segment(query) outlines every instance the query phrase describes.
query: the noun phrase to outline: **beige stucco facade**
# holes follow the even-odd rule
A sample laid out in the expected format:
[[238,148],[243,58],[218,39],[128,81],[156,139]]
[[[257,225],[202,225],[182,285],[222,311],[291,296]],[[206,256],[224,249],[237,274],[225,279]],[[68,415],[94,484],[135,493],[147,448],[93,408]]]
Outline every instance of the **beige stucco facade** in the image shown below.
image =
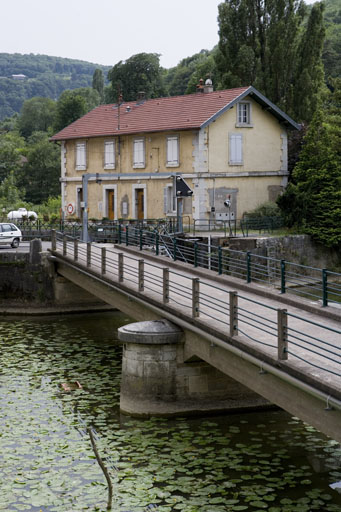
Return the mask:
[[[263,202],[275,199],[287,183],[287,129],[270,113],[249,97],[245,97],[242,102],[248,105],[250,119],[248,125],[239,125],[237,117],[238,104],[214,118],[199,130],[169,131],[107,137],[93,137],[86,139],[64,141],[61,145],[62,151],[62,207],[66,217],[81,217],[84,198],[82,194],[82,176],[89,173],[87,206],[89,219],[94,218],[134,219],[139,218],[152,219],[176,215],[172,188],[174,175],[180,173],[193,191],[193,196],[184,200],[184,214],[194,219],[226,218],[227,210],[223,201],[230,195],[231,205],[229,213],[235,219],[241,218],[244,212],[251,210]],[[168,163],[167,141],[170,136],[177,145],[178,161]],[[114,142],[115,165],[105,165],[105,142]],[[144,162],[134,165],[134,141],[139,141],[144,152]],[[86,153],[82,168],[77,168],[77,144],[85,143]],[[233,159],[232,144],[238,144],[238,164]]]

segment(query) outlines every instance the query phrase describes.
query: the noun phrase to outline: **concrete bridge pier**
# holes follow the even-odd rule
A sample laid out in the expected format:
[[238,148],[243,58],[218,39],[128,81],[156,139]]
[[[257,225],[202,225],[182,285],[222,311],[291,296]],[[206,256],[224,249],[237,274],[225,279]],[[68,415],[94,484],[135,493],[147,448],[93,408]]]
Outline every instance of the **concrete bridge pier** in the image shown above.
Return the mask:
[[167,320],[161,319],[130,324],[118,329],[119,340],[123,342],[122,378],[121,383],[120,406],[121,412],[134,416],[172,416],[182,414],[199,414],[246,410],[270,406],[269,402],[244,386],[198,358],[192,358],[186,363],[183,358],[184,350],[185,334],[179,327]]

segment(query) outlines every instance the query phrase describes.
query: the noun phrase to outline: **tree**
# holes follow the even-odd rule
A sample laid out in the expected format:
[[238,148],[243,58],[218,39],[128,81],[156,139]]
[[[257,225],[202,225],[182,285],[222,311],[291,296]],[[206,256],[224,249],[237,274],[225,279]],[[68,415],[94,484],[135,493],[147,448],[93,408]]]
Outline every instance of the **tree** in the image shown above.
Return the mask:
[[57,102],[57,108],[55,124],[55,130],[59,131],[84,115],[87,111],[87,105],[85,99],[80,95],[73,92],[74,91],[67,90],[62,93]]
[[[323,8],[320,3],[313,6],[306,27],[304,23],[305,5],[301,0],[226,0],[218,6],[219,42],[216,62],[219,75],[219,88],[244,86],[252,84],[277,105],[297,120],[310,121],[322,83],[322,60],[321,53],[324,39],[323,16]],[[312,99],[312,105],[307,101],[301,101],[305,93],[305,98]]]
[[311,120],[319,102],[322,90],[322,85],[324,81],[324,71],[322,61],[322,54],[325,32],[323,18],[324,4],[316,2],[313,6],[309,17],[307,27],[301,39],[297,52],[297,61],[295,82],[294,105],[294,110],[298,119],[305,121]]
[[35,131],[47,131],[51,129],[53,124],[56,112],[56,102],[51,99],[43,97],[35,97],[25,101],[21,110],[21,114],[19,118],[19,130],[21,135],[27,138]]
[[67,90],[62,93],[57,101],[57,105],[55,123],[54,127],[56,131],[59,131],[81,117],[88,112],[100,104],[101,100],[98,92],[90,87],[85,87],[72,90]]
[[11,171],[17,171],[22,164],[23,156],[25,149],[25,142],[23,138],[19,136],[18,132],[8,132],[0,135],[0,183],[6,178],[8,177]]
[[14,171],[11,171],[7,177],[3,181],[0,185],[0,204],[1,208],[12,209],[16,208],[18,203],[22,200],[24,191],[18,188],[17,185]]
[[25,190],[25,194],[24,199],[35,204],[40,204],[45,201],[51,196],[58,196],[60,193],[60,185],[59,181],[60,173],[60,152],[59,147],[49,142],[49,138],[47,134],[43,132],[35,132],[28,140],[26,155],[27,160],[22,167],[17,173],[18,179],[18,186]]
[[92,83],[92,88],[97,91],[101,99],[101,101],[103,101],[104,95],[104,82],[103,71],[98,68],[94,71]]
[[299,161],[294,170],[291,181],[283,195],[278,199],[278,203],[284,214],[288,226],[297,226],[304,232],[310,234],[318,241],[329,247],[341,247],[341,111],[341,79],[335,79],[333,83],[334,89],[325,102],[322,108],[318,109],[315,115],[305,138]]
[[162,75],[159,63],[159,54],[153,53],[142,53],[134,55],[125,61],[118,62],[108,73],[108,77],[111,82],[111,101],[117,102],[118,98],[118,90],[123,96],[124,101],[133,101],[137,99],[139,92],[144,92],[146,98],[152,98],[162,96],[165,92],[164,86],[162,80]]

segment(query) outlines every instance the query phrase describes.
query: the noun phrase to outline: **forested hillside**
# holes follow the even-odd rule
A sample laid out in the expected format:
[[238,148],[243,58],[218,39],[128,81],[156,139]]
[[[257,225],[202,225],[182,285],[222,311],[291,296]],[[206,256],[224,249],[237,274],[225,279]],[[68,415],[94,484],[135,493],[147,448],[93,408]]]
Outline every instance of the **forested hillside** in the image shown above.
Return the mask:
[[[56,100],[64,90],[85,87],[91,87],[93,75],[96,68],[102,69],[105,81],[111,66],[102,66],[83,61],[43,55],[28,55],[0,53],[0,120],[19,112],[25,100],[37,96],[50,98]],[[217,47],[210,50],[202,50],[194,55],[186,57],[180,61],[178,65],[169,69],[160,69],[161,79],[150,96],[160,95],[176,95],[194,92],[199,79],[209,74],[213,77],[215,87],[225,85],[218,83],[217,76],[216,61]],[[341,77],[341,0],[325,0],[324,18],[326,33],[322,58],[326,77]],[[124,62],[118,62],[113,69],[119,73],[121,81],[124,73]],[[116,97],[108,89],[104,101],[116,101]],[[26,78],[22,80],[13,79],[12,75],[24,74]],[[312,7],[308,5],[306,16],[307,21]],[[125,99],[129,99],[128,87],[126,86]]]
[[[25,100],[37,96],[57,99],[64,90],[82,87],[91,87],[93,75],[96,68],[102,68],[105,78],[110,67],[101,66],[88,62],[51,56],[27,54],[29,55],[0,53],[0,119],[11,116],[15,113],[19,112]],[[22,80],[13,78],[13,75],[26,75]]]

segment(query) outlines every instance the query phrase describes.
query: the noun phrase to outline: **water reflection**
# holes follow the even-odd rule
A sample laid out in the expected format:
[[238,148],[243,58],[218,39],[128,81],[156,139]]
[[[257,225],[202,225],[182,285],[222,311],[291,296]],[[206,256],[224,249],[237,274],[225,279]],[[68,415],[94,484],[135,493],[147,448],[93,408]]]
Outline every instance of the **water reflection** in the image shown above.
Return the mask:
[[3,321],[0,324],[1,369],[0,378],[1,433],[0,440],[1,479],[0,510],[57,512],[106,510],[107,490],[106,482],[95,458],[87,432],[88,427],[95,433],[98,450],[110,472],[114,488],[113,510],[142,512],[153,503],[160,512],[182,511],[187,512],[219,512],[234,511],[303,512],[316,511],[341,512],[341,499],[336,483],[341,481],[341,450],[339,444],[326,438],[307,425],[281,411],[254,413],[189,420],[184,418],[139,420],[119,415],[119,396],[121,348],[116,341],[116,328],[132,320],[118,313]]

